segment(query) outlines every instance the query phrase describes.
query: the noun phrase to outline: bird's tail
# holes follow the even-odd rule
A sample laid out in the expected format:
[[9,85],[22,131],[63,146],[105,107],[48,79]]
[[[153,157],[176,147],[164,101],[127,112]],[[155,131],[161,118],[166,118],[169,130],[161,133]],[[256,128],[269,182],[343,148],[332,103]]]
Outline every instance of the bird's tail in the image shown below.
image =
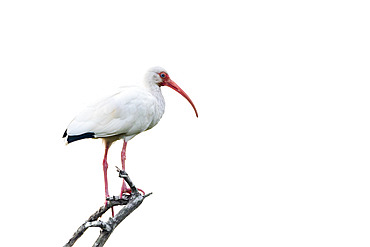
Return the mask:
[[95,133],[91,132],[87,132],[82,134],[76,135],[68,135],[67,133],[67,129],[66,129],[63,135],[63,138],[67,138],[66,140],[66,144],[73,143],[71,142],[77,141],[82,139],[91,138],[95,138]]

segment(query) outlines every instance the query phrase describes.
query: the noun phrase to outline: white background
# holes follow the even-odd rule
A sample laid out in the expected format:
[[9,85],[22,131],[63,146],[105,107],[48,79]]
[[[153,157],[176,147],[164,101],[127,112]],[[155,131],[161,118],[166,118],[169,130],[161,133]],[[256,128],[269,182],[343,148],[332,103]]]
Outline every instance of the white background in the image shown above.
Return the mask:
[[[192,98],[199,112],[198,120],[186,100],[169,88],[162,89],[166,102],[166,114],[155,128],[136,137],[127,144],[127,171],[138,187],[153,194],[115,230],[105,246],[369,246],[370,214],[370,156],[369,77],[370,55],[370,10],[366,1],[229,1],[1,1],[0,6],[0,36],[1,170],[0,177],[2,222],[0,226],[3,240],[10,240],[9,246],[63,246],[83,221],[105,202],[102,165],[103,147],[100,140],[84,140],[65,146],[61,137],[68,124],[83,107],[126,83],[138,83],[148,68],[156,65],[165,67],[172,78]],[[109,159],[110,167],[108,175],[111,194],[118,194],[121,182],[113,167],[120,164],[121,141],[111,148]],[[99,229],[90,229],[74,246],[91,246],[98,234]]]

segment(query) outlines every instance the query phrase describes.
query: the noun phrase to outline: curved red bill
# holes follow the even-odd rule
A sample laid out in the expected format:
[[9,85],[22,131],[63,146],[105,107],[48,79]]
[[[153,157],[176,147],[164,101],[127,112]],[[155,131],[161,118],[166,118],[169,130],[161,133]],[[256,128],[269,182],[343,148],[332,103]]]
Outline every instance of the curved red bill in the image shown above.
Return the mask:
[[167,86],[178,92],[180,94],[185,98],[186,98],[193,108],[195,112],[197,118],[198,116],[198,114],[195,106],[190,98],[176,83],[170,79],[171,80],[169,80],[162,84],[165,86]]

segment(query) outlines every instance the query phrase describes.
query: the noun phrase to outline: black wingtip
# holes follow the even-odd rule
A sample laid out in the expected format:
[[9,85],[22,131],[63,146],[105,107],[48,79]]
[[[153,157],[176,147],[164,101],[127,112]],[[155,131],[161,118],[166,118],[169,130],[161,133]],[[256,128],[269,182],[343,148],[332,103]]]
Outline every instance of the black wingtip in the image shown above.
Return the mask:
[[67,135],[67,129],[66,129],[63,135],[63,137],[64,139]]
[[67,136],[67,140],[68,143],[73,143],[71,142],[77,141],[82,139],[91,138],[95,138],[95,133],[93,132],[88,132],[78,135],[68,135],[68,137],[66,133],[65,132],[65,136],[63,137]]

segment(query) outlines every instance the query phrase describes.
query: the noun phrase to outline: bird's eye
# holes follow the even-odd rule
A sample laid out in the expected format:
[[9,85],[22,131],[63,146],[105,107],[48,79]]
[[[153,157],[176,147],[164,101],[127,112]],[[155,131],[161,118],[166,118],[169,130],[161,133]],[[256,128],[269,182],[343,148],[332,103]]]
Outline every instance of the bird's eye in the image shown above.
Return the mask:
[[166,76],[166,74],[165,73],[161,73],[160,76],[161,78],[165,78]]

